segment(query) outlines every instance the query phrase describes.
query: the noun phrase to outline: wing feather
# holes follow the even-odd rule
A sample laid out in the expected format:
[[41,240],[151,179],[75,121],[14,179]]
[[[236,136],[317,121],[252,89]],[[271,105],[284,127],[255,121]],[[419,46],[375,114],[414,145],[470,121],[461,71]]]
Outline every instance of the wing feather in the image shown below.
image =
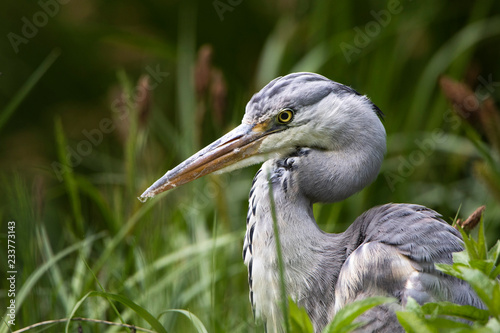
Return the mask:
[[[463,242],[458,231],[442,220],[435,211],[422,206],[405,204],[389,204],[371,209],[358,218],[348,230],[359,245],[348,256],[341,269],[335,290],[336,303],[334,308],[336,312],[345,305],[359,299],[377,295],[392,296],[399,300],[399,306],[404,306],[410,296],[421,304],[433,301],[448,301],[459,304],[468,304],[483,308],[484,306],[470,286],[463,281],[444,274],[435,268],[434,263],[452,263],[452,252],[463,251]],[[394,305],[376,307],[364,314],[360,319],[368,323],[361,331],[390,330],[385,325],[389,322],[397,322],[394,312]]]

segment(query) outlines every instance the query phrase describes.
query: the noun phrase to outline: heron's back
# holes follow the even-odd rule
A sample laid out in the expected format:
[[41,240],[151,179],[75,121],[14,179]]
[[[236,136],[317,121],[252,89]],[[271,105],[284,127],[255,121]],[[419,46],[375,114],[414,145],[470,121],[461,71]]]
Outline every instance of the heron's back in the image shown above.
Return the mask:
[[393,311],[406,304],[409,296],[421,304],[428,302],[445,301],[484,308],[484,305],[468,283],[443,273],[435,268],[434,263],[452,264],[452,253],[462,251],[463,247],[462,239],[458,231],[442,220],[436,212],[423,206],[406,204],[387,204],[369,210],[359,217],[346,232],[350,237],[348,244],[360,243],[355,249],[347,255],[335,287],[335,312],[347,304],[359,299],[378,295],[395,297],[399,305],[387,305],[376,308],[364,314],[359,319],[370,323],[361,330],[368,332],[373,331],[394,332],[395,326],[402,330]]

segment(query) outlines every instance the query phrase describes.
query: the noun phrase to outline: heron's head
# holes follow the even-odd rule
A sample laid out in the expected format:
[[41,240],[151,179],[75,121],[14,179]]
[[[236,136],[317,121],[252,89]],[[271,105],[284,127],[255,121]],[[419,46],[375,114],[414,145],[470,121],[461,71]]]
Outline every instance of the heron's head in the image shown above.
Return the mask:
[[385,130],[380,120],[382,113],[366,96],[362,96],[353,89],[313,73],[295,73],[273,80],[260,91],[254,95],[247,105],[241,125],[198,152],[165,174],[142,194],[141,198],[151,197],[162,192],[214,172],[232,170],[259,163],[271,158],[278,158],[286,156],[301,148],[309,148],[328,151],[341,151],[353,145],[361,149],[371,149],[377,154],[383,154],[385,150]]

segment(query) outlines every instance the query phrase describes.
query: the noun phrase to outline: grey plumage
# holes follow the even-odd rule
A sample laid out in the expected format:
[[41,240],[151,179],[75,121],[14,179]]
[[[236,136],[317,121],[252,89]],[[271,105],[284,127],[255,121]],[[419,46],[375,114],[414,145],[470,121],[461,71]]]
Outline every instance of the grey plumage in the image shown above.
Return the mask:
[[[285,205],[281,200],[276,200],[276,213],[279,224],[282,250],[286,264],[285,269],[287,289],[290,297],[307,310],[317,332],[321,331],[340,308],[353,301],[371,296],[379,295],[395,297],[403,307],[409,295],[421,303],[432,301],[445,301],[484,307],[468,284],[463,281],[443,274],[434,268],[434,263],[451,263],[452,253],[463,250],[462,242],[459,233],[440,218],[437,213],[423,206],[406,204],[388,204],[370,209],[362,215],[342,234],[327,234],[318,229],[312,214],[312,206],[305,198],[289,201],[289,192],[293,191],[292,170],[279,166],[281,160],[264,163],[275,163],[271,180],[274,196],[291,202]],[[279,283],[277,262],[269,201],[263,196],[257,199],[258,193],[268,191],[269,182],[263,172],[259,172],[252,188],[250,199],[249,217],[243,252],[244,258],[249,270],[251,299],[257,315],[262,317],[274,331],[280,331],[281,312],[276,302],[279,298]],[[360,331],[373,332],[376,328],[383,332],[403,332],[394,314],[394,305],[377,307],[367,313],[359,319],[371,323]]]
[[320,332],[343,306],[356,300],[375,295],[393,296],[398,300],[398,304],[376,307],[359,318],[368,323],[359,331],[402,332],[393,310],[405,305],[409,296],[421,303],[432,301],[448,301],[480,307],[484,306],[469,285],[460,280],[443,274],[435,269],[434,263],[451,263],[452,253],[464,249],[458,232],[442,220],[437,213],[425,207],[407,204],[388,204],[370,209],[353,222],[345,232],[340,234],[326,234],[318,228],[313,215],[312,205],[317,202],[338,202],[359,191],[374,180],[380,168],[385,150],[385,130],[381,122],[382,113],[369,99],[350,88],[313,73],[294,73],[272,81],[252,98],[247,105],[242,125],[168,172],[141,196],[148,197],[220,169],[225,171],[265,161],[255,178],[250,191],[246,233],[243,250],[243,257],[249,273],[250,299],[255,315],[263,320],[270,331],[281,332],[283,327],[281,310],[277,303],[280,298],[278,266],[270,194],[273,196],[283,255],[286,292],[301,306],[305,308],[313,323],[316,332]]

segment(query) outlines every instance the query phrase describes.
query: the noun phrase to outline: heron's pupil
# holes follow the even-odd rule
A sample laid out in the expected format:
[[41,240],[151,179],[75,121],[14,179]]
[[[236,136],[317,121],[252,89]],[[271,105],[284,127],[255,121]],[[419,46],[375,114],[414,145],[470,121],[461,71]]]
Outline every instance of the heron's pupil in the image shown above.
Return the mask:
[[289,122],[291,120],[292,116],[292,112],[288,110],[285,110],[279,114],[279,120],[282,122]]

